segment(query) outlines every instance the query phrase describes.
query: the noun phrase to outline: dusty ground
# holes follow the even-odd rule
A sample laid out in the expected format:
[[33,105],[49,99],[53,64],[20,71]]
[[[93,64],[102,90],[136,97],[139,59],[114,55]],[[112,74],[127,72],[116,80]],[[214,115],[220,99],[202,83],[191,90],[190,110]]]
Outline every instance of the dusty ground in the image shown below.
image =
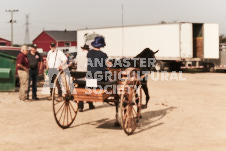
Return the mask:
[[[115,108],[107,104],[99,103],[95,103],[96,109],[91,111],[87,109],[89,105],[85,104],[85,111],[79,114],[70,128],[63,130],[56,125],[53,115],[51,102],[46,100],[47,95],[39,95],[41,101],[34,101],[26,103],[17,102],[18,92],[8,93],[9,92],[0,93],[0,150],[29,150],[52,150],[56,151],[69,150],[90,150],[112,151],[131,150],[138,151],[142,150],[153,151],[226,151],[226,73],[183,73],[183,78],[187,79],[184,81],[178,81],[174,80],[170,81],[152,81],[149,79],[149,85],[151,100],[147,109],[142,110],[143,117],[138,128],[133,135],[127,136],[121,128],[114,127]],[[39,94],[42,88],[39,87]]]

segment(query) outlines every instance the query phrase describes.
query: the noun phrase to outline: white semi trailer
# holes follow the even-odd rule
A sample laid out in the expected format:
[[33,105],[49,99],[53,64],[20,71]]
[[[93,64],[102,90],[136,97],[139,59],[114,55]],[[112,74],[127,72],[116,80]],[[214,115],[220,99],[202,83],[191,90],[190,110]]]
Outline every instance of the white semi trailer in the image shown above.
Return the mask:
[[91,41],[93,41],[96,36],[101,36],[105,37],[106,46],[102,50],[107,53],[109,57],[113,58],[130,57],[134,57],[144,49],[148,47],[154,51],[159,49],[159,51],[156,55],[157,62],[156,63],[156,70],[162,70],[166,69],[171,70],[178,70],[181,68],[206,68],[207,70],[211,70],[213,65],[212,60],[216,60],[219,59],[219,25],[214,23],[174,23],[170,24],[164,24],[150,25],[134,26],[116,27],[108,28],[82,29],[77,31],[78,53],[81,52],[81,47],[85,44],[90,45]]

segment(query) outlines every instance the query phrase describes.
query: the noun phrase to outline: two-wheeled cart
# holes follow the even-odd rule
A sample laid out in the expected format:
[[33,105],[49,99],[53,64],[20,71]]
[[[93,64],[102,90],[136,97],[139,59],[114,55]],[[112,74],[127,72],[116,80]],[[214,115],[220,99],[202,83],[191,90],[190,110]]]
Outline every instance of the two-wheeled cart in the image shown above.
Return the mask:
[[[86,72],[81,72],[65,70],[60,71],[57,76],[54,83],[53,91],[52,95],[53,111],[56,122],[60,127],[64,129],[70,127],[76,117],[78,113],[78,105],[79,101],[100,102],[114,103],[116,107],[116,120],[115,124],[117,125],[121,124],[121,126],[126,134],[130,135],[134,132],[138,125],[141,113],[141,108],[142,98],[140,78],[137,73],[140,70],[136,68],[118,69],[110,68],[111,76],[112,76],[114,80],[102,81],[97,82],[98,87],[87,87]],[[60,85],[63,93],[63,97],[58,97],[56,92],[57,90],[57,85]],[[118,108],[119,106],[121,115],[120,121],[119,123]]]

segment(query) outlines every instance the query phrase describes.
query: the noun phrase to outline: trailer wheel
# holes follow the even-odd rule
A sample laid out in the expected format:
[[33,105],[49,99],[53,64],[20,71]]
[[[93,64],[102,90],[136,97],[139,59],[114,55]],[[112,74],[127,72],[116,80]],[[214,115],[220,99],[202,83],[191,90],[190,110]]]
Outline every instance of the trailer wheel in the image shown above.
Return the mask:
[[181,62],[171,62],[169,66],[170,66],[170,71],[174,71],[179,72],[181,67]]
[[214,64],[210,64],[209,71],[210,72],[215,72],[216,70]]
[[163,71],[164,63],[161,61],[156,61],[155,66],[155,71]]
[[204,72],[215,72],[216,71],[215,66],[213,63],[205,63],[204,66]]

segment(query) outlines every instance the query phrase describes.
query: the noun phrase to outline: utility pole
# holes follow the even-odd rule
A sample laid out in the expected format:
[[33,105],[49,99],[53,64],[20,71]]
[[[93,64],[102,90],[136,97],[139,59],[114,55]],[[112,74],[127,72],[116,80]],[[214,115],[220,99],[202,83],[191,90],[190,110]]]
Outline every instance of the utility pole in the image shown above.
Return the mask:
[[6,12],[10,12],[11,14],[11,20],[8,22],[11,23],[11,44],[13,47],[13,23],[16,23],[16,20],[13,20],[13,14],[14,12],[18,12],[18,10],[5,10]]
[[123,48],[124,40],[123,42],[124,37],[124,33],[123,29],[124,23],[124,19],[123,8],[123,4],[121,7],[122,11],[121,12],[122,22],[121,20],[122,24],[122,58],[123,56],[123,50],[124,46]]
[[29,33],[29,23],[30,25],[29,20],[29,15],[30,14],[26,15],[26,24],[25,22],[26,27],[25,34],[25,38],[24,43],[26,44],[30,44]]

